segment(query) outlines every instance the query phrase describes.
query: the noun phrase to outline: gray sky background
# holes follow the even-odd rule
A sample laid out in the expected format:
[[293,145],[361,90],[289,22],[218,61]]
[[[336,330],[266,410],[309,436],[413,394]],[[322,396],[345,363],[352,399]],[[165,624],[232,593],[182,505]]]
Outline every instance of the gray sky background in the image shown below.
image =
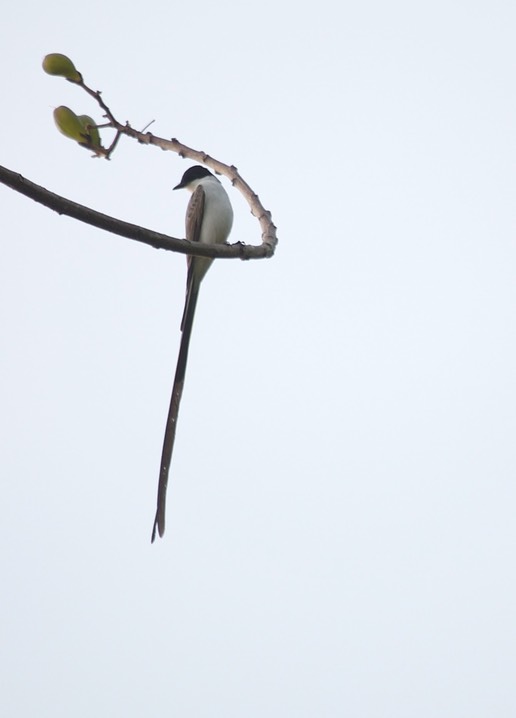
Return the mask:
[[[40,60],[49,52],[66,52],[122,121],[178,139],[237,166],[273,214],[281,241],[273,261],[217,261],[204,283],[195,326],[169,490],[167,531],[164,540],[150,546],[162,438],[177,353],[185,280],[184,257],[138,245],[60,216],[1,186],[0,351],[1,715],[27,718],[177,716],[199,718],[351,716],[355,718],[507,717],[516,715],[515,447],[516,413],[516,182],[515,5],[511,2],[289,2],[103,3],[35,3],[7,5],[2,18],[2,163],[51,190],[112,215],[181,237],[188,195],[171,191],[191,162],[123,139],[111,162],[96,161],[56,131],[51,110],[62,103],[101,120],[94,103],[74,86],[43,74]],[[260,232],[243,199],[229,188],[236,211],[232,240],[259,243]]]

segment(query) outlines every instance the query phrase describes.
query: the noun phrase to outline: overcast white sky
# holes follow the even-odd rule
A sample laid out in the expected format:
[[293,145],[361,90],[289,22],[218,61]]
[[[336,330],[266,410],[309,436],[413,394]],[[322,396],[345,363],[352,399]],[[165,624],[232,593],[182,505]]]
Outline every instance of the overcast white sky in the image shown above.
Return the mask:
[[[20,718],[136,718],[157,715],[191,718],[340,718],[514,717],[516,710],[516,521],[516,177],[515,10],[514,2],[283,2],[99,3],[8,3],[2,12],[2,164],[57,193],[129,221],[181,237],[187,194],[170,191],[191,162],[123,139],[111,162],[95,160],[55,130],[51,111],[60,103],[100,119],[94,103],[68,82],[43,74],[40,60],[49,52],[67,52],[121,120],[178,139],[237,166],[272,212],[281,239],[275,259],[244,263],[219,260],[211,270],[201,291],[170,482],[165,540],[150,544],[162,439],[177,351],[185,281],[185,259],[80,225],[0,186],[2,229],[0,272],[0,565],[1,571],[0,714]],[[243,199],[229,188],[236,214],[232,240],[258,243],[261,234]]]

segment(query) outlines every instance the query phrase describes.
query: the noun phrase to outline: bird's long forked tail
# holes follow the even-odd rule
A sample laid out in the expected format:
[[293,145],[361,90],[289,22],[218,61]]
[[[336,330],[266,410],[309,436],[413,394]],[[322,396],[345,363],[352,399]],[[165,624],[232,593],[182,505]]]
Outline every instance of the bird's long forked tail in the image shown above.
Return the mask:
[[163,445],[160,468],[156,513],[152,532],[151,543],[156,539],[156,531],[161,538],[165,531],[165,521],[166,499],[169,472],[176,432],[178,415],[183,389],[191,334],[200,285],[200,281],[195,278],[191,273],[185,304],[185,308],[181,326],[182,335],[173,386]]

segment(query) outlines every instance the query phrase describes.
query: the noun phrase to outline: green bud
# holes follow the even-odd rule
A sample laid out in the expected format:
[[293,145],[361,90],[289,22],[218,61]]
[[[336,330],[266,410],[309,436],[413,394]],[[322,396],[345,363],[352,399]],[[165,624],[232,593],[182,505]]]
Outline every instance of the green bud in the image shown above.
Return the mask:
[[53,53],[45,56],[42,63],[42,67],[47,74],[64,77],[68,80],[72,82],[78,83],[82,82],[82,75],[78,72],[73,63],[67,56],[57,53]]
[[83,142],[89,145],[92,149],[102,146],[99,132],[95,122],[90,116],[82,115],[77,117],[83,129]]
[[55,123],[60,131],[66,136],[80,143],[85,141],[85,132],[84,128],[76,114],[66,106],[60,106],[55,109],[53,114]]

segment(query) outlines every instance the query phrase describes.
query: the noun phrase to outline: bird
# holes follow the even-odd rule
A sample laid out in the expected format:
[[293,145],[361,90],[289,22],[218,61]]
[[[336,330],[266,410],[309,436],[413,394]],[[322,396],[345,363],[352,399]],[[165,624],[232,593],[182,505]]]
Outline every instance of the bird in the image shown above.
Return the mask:
[[[164,439],[160,466],[156,513],[152,533],[151,542],[153,543],[157,534],[163,538],[165,527],[166,496],[169,472],[177,425],[178,414],[184,383],[190,340],[200,285],[214,259],[187,255],[188,267],[185,302],[181,325],[181,339]],[[185,171],[179,183],[173,189],[186,189],[192,193],[188,204],[185,219],[186,239],[191,242],[221,244],[227,242],[233,223],[233,211],[229,197],[222,184],[206,167],[195,165]]]

